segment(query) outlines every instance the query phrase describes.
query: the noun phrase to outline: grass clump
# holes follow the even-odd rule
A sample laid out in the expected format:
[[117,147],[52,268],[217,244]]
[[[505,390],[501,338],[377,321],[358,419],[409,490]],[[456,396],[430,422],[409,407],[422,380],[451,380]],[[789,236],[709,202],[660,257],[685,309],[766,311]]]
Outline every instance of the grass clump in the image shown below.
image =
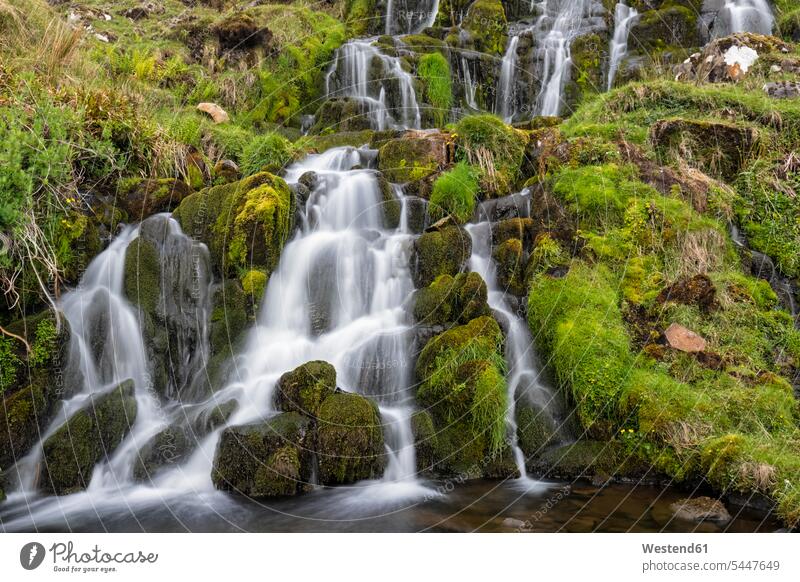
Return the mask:
[[435,181],[430,199],[429,213],[436,219],[449,215],[456,219],[460,223],[465,223],[472,217],[480,187],[478,180],[478,172],[466,163],[460,162],[452,169],[440,175]]
[[417,73],[423,81],[426,99],[433,109],[432,113],[435,124],[439,127],[443,126],[451,108],[453,100],[450,65],[447,59],[439,52],[433,52],[420,57],[417,69]]
[[292,161],[295,153],[291,142],[284,137],[274,132],[270,132],[255,137],[241,149],[241,168],[245,175],[254,174],[261,171],[277,173]]

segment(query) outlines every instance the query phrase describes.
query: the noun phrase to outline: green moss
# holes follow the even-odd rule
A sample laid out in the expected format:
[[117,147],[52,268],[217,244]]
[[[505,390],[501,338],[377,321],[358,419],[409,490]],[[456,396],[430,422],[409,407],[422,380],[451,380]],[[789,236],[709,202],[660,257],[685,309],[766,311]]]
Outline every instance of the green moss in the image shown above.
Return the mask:
[[518,179],[525,151],[526,139],[524,134],[507,125],[497,117],[489,114],[465,116],[454,126],[457,137],[457,158],[466,162],[480,170],[480,179],[483,192],[490,196],[499,196],[509,193]]
[[244,293],[257,302],[263,297],[267,282],[267,275],[262,271],[257,269],[253,269],[246,272],[241,279],[241,283]]
[[497,281],[500,286],[505,292],[520,296],[524,295],[526,290],[525,281],[525,277],[527,256],[523,248],[523,242],[519,239],[509,239],[497,246],[493,251],[493,257],[495,261],[497,272]]
[[606,87],[604,64],[608,57],[608,40],[599,34],[594,33],[578,37],[571,44],[571,57],[573,66],[572,73],[572,82],[566,87],[566,93],[570,102],[576,104],[589,97],[604,91]]
[[530,281],[534,277],[539,274],[547,272],[558,266],[562,266],[568,263],[568,255],[562,248],[558,241],[554,240],[550,235],[545,233],[537,238],[529,259],[525,274],[526,281]]
[[444,125],[449,115],[453,100],[450,65],[447,59],[438,51],[421,56],[417,68],[417,73],[424,83],[424,89],[427,102],[432,106],[435,125],[439,127]]
[[646,10],[631,29],[631,38],[635,39],[641,50],[647,52],[659,51],[672,46],[688,48],[698,46],[699,42],[697,22],[698,12],[689,7],[677,5],[670,5],[658,10]]
[[404,137],[390,140],[380,148],[378,156],[378,168],[390,182],[401,183],[412,182],[429,176],[438,170],[441,162],[436,143],[425,138]]
[[503,4],[498,0],[476,0],[469,8],[462,22],[463,28],[471,33],[475,49],[481,52],[499,55],[503,54],[506,42],[506,18]]
[[437,277],[430,286],[418,290],[415,295],[413,313],[417,322],[426,325],[443,325],[453,322],[464,324],[477,317],[491,314],[487,302],[487,289],[485,283],[479,274],[471,272],[461,273],[453,277],[447,274]]
[[320,482],[329,485],[351,483],[360,480],[379,477],[382,472],[384,463],[384,444],[380,418],[376,405],[365,397],[351,393],[338,393],[329,396],[324,400],[319,410],[318,420],[317,449]]
[[88,486],[94,466],[105,458],[109,458],[122,441],[135,421],[137,410],[133,382],[129,380],[114,388],[111,392],[92,398],[88,407],[76,413],[43,444],[43,451],[47,475],[43,487],[46,491],[60,495],[72,493],[84,489]]
[[469,236],[462,229],[455,227],[448,227],[439,231],[427,232],[419,236],[414,243],[411,256],[412,274],[415,285],[419,288],[428,286],[440,275],[449,275],[454,276],[460,272],[471,254],[472,245]]
[[215,267],[222,274],[236,275],[257,268],[268,274],[275,268],[294,223],[294,198],[287,184],[280,178],[266,172],[262,172],[236,182],[205,189],[186,198],[173,214],[187,234],[207,244]]
[[311,477],[311,463],[309,452],[311,441],[311,421],[298,413],[288,412],[273,417],[262,423],[230,427],[222,431],[215,455],[212,473],[212,481],[217,489],[234,492],[256,498],[291,495],[304,491]]
[[777,27],[780,32],[782,37],[787,40],[791,40],[795,42],[800,42],[800,7],[793,10],[790,9],[781,14],[777,23]]
[[138,305],[146,314],[155,315],[162,294],[161,283],[161,264],[159,251],[153,242],[138,236],[134,241],[129,244],[125,257],[125,267],[124,286],[126,298],[133,304]]
[[411,427],[415,445],[416,461],[417,471],[423,475],[432,471],[436,464],[436,451],[438,447],[438,436],[435,430],[431,416],[427,411],[420,410],[413,413],[411,420]]
[[440,175],[435,181],[431,195],[428,210],[431,216],[436,219],[449,215],[456,219],[459,223],[465,223],[472,217],[479,190],[478,173],[466,163],[460,162],[451,170]]
[[333,394],[336,389],[336,371],[334,367],[325,361],[310,361],[293,370],[282,375],[277,384],[277,407],[282,410],[298,412],[314,418],[318,415],[320,407],[327,397]]
[[8,467],[24,456],[33,445],[38,441],[40,430],[45,426],[48,419],[51,403],[48,398],[43,383],[38,382],[30,385],[4,398],[0,411],[0,425],[3,429],[0,433],[0,466]]
[[516,419],[518,444],[527,458],[538,457],[550,446],[555,442],[557,434],[557,428],[547,412],[524,401],[516,403]]

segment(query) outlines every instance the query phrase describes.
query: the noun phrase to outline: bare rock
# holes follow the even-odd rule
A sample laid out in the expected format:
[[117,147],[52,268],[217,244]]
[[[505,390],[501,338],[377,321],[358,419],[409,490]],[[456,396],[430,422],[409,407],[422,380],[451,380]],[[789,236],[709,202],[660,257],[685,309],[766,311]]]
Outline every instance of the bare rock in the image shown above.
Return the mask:
[[210,102],[202,102],[197,105],[197,110],[198,110],[207,114],[213,119],[214,123],[224,123],[229,121],[229,116],[227,112],[218,105]]
[[764,85],[763,89],[766,94],[770,97],[778,99],[790,99],[800,97],[800,82],[792,81],[782,81],[780,82],[771,82]]
[[731,517],[724,505],[718,500],[703,496],[691,499],[687,498],[671,504],[670,508],[673,512],[676,518],[695,522],[710,521],[720,523],[724,523],[730,521]]
[[689,353],[693,353],[704,352],[706,345],[706,340],[696,333],[685,327],[676,323],[672,323],[665,332],[665,336],[669,346],[674,349]]

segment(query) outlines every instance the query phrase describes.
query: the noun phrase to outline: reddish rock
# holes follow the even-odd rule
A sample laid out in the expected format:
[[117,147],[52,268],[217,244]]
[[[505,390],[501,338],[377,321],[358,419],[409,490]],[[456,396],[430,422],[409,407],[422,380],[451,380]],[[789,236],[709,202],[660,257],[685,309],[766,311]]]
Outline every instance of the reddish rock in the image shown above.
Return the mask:
[[668,345],[674,349],[689,353],[695,353],[704,352],[706,345],[706,340],[699,335],[687,328],[677,323],[672,323],[665,332],[665,335]]
[[202,102],[197,105],[198,110],[207,114],[212,118],[215,123],[224,123],[229,121],[229,116],[226,111],[216,104],[208,102]]

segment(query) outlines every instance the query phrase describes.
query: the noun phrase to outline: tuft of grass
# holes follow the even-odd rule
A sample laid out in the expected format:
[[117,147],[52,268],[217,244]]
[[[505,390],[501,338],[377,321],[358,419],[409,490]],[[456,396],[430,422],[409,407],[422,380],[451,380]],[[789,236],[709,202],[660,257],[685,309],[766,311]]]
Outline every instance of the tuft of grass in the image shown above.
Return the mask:
[[440,175],[435,181],[430,199],[429,211],[435,219],[441,218],[447,215],[453,216],[460,223],[465,223],[472,217],[480,187],[478,181],[478,172],[464,162],[460,162],[452,169]]

